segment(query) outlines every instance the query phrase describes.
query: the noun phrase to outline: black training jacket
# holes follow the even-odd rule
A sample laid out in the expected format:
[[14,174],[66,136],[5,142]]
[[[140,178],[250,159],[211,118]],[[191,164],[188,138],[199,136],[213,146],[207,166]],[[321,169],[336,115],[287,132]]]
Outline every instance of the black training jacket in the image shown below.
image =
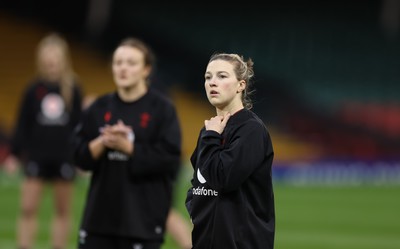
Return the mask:
[[[150,89],[143,97],[136,101],[127,103],[121,100],[116,92],[107,94],[97,99],[83,114],[82,122],[78,126],[75,139],[75,159],[78,167],[92,172],[91,180],[82,222],[81,229],[89,233],[102,234],[129,237],[137,239],[162,241],[164,235],[166,218],[171,205],[174,179],[179,168],[181,157],[181,132],[176,111],[171,101],[155,90]],[[93,160],[88,148],[88,142],[99,136],[99,129],[107,124],[114,125],[118,120],[122,120],[126,125],[132,126],[135,136],[133,157],[118,151],[108,150],[97,160]]]
[[72,148],[70,140],[75,127],[79,121],[81,113],[81,109],[82,95],[79,87],[75,85],[72,92],[73,98],[69,109],[60,93],[60,86],[56,83],[51,83],[40,80],[35,80],[28,86],[23,95],[20,104],[18,117],[11,144],[11,153],[24,159],[44,163],[72,162]]
[[274,245],[275,223],[274,199],[271,170],[274,154],[270,136],[263,122],[250,110],[242,109],[230,117],[222,135],[214,131],[207,131],[203,128],[200,133],[196,147],[191,157],[194,173],[191,181],[192,185],[187,194],[186,205],[194,226],[192,233],[193,249],[219,249],[223,248],[236,249],[272,249]]

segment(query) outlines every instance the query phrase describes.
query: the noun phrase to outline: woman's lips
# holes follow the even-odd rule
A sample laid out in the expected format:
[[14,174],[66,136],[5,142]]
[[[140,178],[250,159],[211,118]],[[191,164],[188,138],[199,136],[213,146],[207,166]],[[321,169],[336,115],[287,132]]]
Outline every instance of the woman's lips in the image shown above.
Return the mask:
[[213,90],[211,92],[210,90],[210,95],[215,96],[213,95],[218,95],[218,92]]

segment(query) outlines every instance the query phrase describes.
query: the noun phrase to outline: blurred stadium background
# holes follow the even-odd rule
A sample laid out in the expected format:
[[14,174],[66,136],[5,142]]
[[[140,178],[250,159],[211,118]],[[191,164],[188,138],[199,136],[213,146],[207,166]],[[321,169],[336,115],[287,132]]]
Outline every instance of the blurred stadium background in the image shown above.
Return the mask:
[[[34,73],[34,49],[40,38],[49,31],[58,31],[70,41],[73,63],[87,97],[96,96],[114,89],[109,64],[112,50],[123,37],[130,36],[141,37],[153,47],[158,59],[153,85],[167,92],[176,103],[183,128],[184,165],[177,189],[176,206],[187,216],[183,203],[191,172],[188,161],[204,119],[213,115],[214,111],[207,102],[203,89],[203,75],[209,56],[214,52],[235,52],[255,60],[256,87],[254,109],[263,119],[270,130],[275,150],[274,177],[276,183],[277,213],[277,249],[335,249],[400,248],[400,70],[400,0],[337,1],[268,1],[261,5],[248,1],[240,3],[193,3],[183,4],[142,2],[123,0],[72,0],[68,1],[32,0],[1,0],[0,5],[0,118],[1,137],[0,161],[8,154],[7,142],[13,126],[22,91]],[[11,178],[0,172],[0,249],[14,248],[15,219],[18,205],[18,177]],[[77,182],[75,209],[76,231],[88,180],[84,177]],[[43,226],[39,237],[41,249],[47,246],[47,226]],[[42,219],[47,222],[52,203],[44,202]],[[165,249],[175,248],[169,237]],[[71,236],[71,249],[75,244],[75,237]]]

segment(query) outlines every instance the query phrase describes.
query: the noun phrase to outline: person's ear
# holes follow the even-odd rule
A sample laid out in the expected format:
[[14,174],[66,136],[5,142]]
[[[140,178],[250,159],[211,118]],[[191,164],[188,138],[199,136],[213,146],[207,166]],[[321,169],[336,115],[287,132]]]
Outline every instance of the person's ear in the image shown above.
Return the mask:
[[239,80],[239,86],[237,92],[238,93],[243,92],[245,90],[246,86],[246,81],[245,80],[241,80],[240,82]]
[[145,66],[144,71],[145,78],[149,78],[150,74],[151,74],[152,68],[151,66]]

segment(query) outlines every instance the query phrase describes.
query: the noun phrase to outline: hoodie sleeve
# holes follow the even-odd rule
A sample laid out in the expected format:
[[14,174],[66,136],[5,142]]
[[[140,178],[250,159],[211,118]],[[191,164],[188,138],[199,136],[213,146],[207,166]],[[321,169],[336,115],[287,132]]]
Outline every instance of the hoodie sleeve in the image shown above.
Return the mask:
[[74,91],[71,115],[71,123],[70,123],[73,128],[79,123],[82,113],[82,93],[80,87],[77,86],[77,84],[74,88]]
[[22,97],[17,116],[17,120],[15,128],[14,133],[11,140],[11,153],[16,156],[21,157],[28,143],[31,136],[31,128],[33,123],[34,117],[33,103],[34,101],[33,90],[30,86],[24,93]]
[[75,127],[73,136],[72,140],[74,151],[73,156],[76,166],[84,170],[93,170],[99,162],[94,160],[89,149],[89,142],[96,137],[95,132],[92,127],[97,127],[95,123],[94,112],[94,108],[90,108],[82,112],[81,118],[79,123]]
[[227,192],[235,190],[263,163],[272,152],[268,142],[270,138],[264,126],[256,122],[250,121],[241,126],[225,139],[221,135],[214,131],[204,131],[201,135],[199,145],[197,166],[209,185],[215,189],[222,192]]

